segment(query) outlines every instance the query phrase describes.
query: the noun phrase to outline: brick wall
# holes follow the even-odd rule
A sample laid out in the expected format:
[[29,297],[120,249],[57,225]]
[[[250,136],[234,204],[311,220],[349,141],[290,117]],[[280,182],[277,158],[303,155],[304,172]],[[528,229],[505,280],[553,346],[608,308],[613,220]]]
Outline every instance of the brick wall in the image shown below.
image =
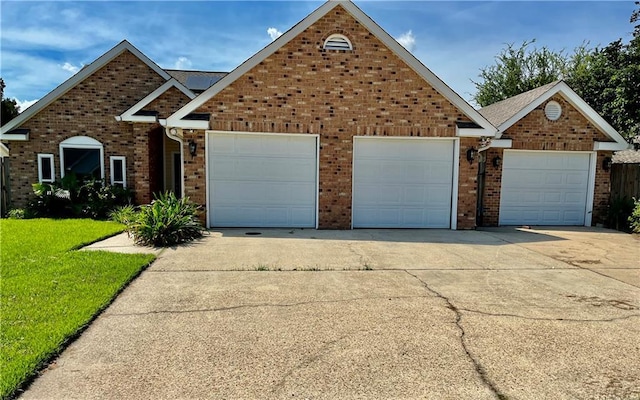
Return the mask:
[[172,114],[190,101],[190,98],[177,88],[172,87],[143,108],[144,110],[155,111],[159,112],[159,118],[167,118]]
[[[197,111],[211,113],[210,127],[215,130],[230,131],[320,134],[319,227],[348,229],[351,224],[353,136],[400,136],[455,137],[455,121],[470,121],[464,115],[347,13],[342,7],[338,6],[329,13],[200,107]],[[459,226],[470,228],[475,218],[475,166],[468,166],[466,159],[461,164]],[[204,155],[192,160],[187,155],[186,192],[193,200],[204,201]],[[353,51],[324,51],[322,47],[326,38],[335,33],[345,34],[353,44]],[[184,135],[203,142],[202,131],[195,135]]]
[[[11,172],[12,206],[23,207],[32,194],[31,184],[38,181],[37,153],[53,153],[54,157],[56,177],[60,179],[60,167],[59,146],[60,142],[74,136],[89,136],[101,142],[104,148],[104,167],[105,179],[110,179],[109,156],[125,156],[127,167],[127,182],[134,183],[134,160],[137,149],[132,127],[128,124],[117,122],[114,117],[121,114],[162,84],[165,80],[131,53],[126,51],[105,66],[83,81],[24,123],[21,127],[30,129],[29,141],[24,142],[10,141],[9,145],[11,153]],[[138,179],[145,178],[138,173]]]
[[[594,141],[611,141],[560,95],[556,95],[551,99],[556,101],[562,106],[562,116],[556,121],[551,121],[547,119],[544,113],[545,102],[504,132],[503,137],[513,139],[512,149],[528,150],[577,151],[593,151]],[[502,149],[490,149],[487,153],[487,164],[484,197],[483,195],[484,208],[483,221],[485,226],[497,226],[499,219],[499,214],[501,179],[501,167],[497,169],[491,164],[492,159],[497,156],[504,158]],[[602,169],[602,160],[607,156],[611,157],[611,152],[598,152],[598,159],[596,167],[593,219],[593,224],[602,222],[606,214],[610,185],[610,174]]]

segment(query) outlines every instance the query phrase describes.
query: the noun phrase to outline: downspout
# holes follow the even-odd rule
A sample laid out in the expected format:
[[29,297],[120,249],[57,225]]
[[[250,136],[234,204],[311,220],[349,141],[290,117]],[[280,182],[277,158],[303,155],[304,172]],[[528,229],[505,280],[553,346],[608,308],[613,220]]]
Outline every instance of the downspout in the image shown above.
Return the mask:
[[167,126],[167,119],[160,119],[159,121],[161,125],[164,129],[165,135],[169,138],[174,140],[180,143],[180,153],[181,163],[180,168],[181,174],[180,178],[181,182],[181,196],[183,199],[185,195],[184,168],[184,143],[183,138],[179,135],[180,131],[176,128]]

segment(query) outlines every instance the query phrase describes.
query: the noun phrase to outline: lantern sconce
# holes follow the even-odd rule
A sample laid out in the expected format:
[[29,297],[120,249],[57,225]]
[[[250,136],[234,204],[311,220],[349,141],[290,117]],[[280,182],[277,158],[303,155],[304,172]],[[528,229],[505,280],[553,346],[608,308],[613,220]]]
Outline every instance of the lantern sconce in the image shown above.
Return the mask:
[[495,168],[500,168],[502,164],[502,160],[500,156],[497,156],[492,159],[492,163]]
[[189,152],[192,157],[193,157],[196,155],[197,149],[197,144],[195,141],[191,140],[188,143]]
[[478,152],[475,148],[471,147],[467,150],[466,155],[466,157],[468,161],[470,164],[473,163],[473,162],[476,157],[478,153]]
[[606,171],[610,171],[610,170],[612,166],[612,158],[610,157],[606,157],[603,159],[602,166],[603,170]]

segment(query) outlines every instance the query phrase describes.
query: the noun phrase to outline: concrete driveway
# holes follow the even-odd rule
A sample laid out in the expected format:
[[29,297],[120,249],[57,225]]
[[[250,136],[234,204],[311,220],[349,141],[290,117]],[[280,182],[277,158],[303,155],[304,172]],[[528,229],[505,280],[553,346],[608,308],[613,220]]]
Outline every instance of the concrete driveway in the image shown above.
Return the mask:
[[362,230],[354,231],[276,230],[226,230],[212,233],[196,244],[163,251],[156,262],[121,294],[119,298],[33,384],[23,398],[141,398],[323,398],[544,399],[640,399],[640,242],[637,237],[601,229],[549,229],[495,229],[483,231]]

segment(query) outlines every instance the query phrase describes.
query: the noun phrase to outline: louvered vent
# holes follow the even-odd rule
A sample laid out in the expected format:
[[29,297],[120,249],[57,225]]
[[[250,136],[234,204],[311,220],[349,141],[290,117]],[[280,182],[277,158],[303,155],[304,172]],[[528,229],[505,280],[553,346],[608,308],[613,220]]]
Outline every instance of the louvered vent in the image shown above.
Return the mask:
[[348,38],[342,35],[335,34],[328,37],[325,42],[323,48],[326,50],[340,50],[347,51],[352,50],[352,45]]
[[562,111],[562,109],[559,103],[555,101],[551,101],[546,104],[545,109],[545,114],[548,119],[552,121],[555,121],[559,119],[561,115]]

